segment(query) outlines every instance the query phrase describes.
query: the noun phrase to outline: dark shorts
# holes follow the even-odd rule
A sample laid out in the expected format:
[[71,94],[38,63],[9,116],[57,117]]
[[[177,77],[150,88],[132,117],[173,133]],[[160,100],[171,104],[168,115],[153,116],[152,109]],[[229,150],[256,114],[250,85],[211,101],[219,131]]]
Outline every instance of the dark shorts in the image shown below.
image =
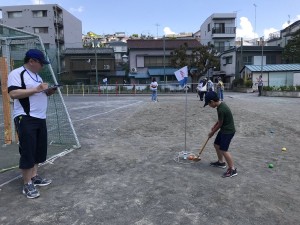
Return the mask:
[[20,156],[19,169],[28,169],[33,168],[35,164],[41,163],[46,161],[47,153],[47,133],[46,120],[44,119],[35,118],[30,116],[23,115],[15,118],[14,120],[19,138],[19,150]]
[[235,133],[231,134],[226,134],[222,133],[219,131],[214,142],[214,144],[218,145],[220,146],[220,150],[224,151],[228,151],[229,147],[230,144],[233,137]]

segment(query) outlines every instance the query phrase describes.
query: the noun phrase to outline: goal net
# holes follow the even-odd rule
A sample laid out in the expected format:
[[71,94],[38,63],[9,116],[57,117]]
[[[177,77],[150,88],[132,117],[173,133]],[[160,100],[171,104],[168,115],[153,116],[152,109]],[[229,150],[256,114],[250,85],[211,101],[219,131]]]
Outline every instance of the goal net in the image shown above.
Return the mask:
[[[0,170],[1,172],[17,166],[19,158],[18,147],[18,138],[15,129],[12,117],[13,102],[9,97],[7,91],[7,78],[10,71],[23,65],[26,51],[30,49],[38,49],[42,51],[50,62],[50,65],[44,65],[43,70],[38,74],[42,77],[43,81],[49,83],[49,85],[58,83],[56,74],[53,71],[57,71],[59,56],[55,50],[56,49],[46,49],[40,37],[37,35],[3,25],[0,24],[0,72],[1,82],[0,115],[0,141],[1,145],[0,150]],[[59,88],[58,91],[48,99],[47,121],[48,135],[48,157],[52,157],[67,150],[79,148],[80,144],[75,131],[66,106],[62,95]]]

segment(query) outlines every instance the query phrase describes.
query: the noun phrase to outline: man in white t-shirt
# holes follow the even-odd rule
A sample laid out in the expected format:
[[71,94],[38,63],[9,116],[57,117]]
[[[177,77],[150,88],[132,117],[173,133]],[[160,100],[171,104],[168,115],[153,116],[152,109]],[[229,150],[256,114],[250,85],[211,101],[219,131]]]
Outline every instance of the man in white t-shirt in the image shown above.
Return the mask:
[[158,83],[156,82],[156,78],[153,78],[151,83],[150,86],[150,90],[152,91],[151,100],[155,102],[157,102],[157,91]]
[[37,74],[41,70],[44,64],[49,64],[40,50],[35,49],[31,49],[26,52],[24,60],[24,65],[10,72],[8,79],[8,91],[10,96],[14,101],[14,105],[13,116],[19,138],[19,150],[20,156],[19,167],[21,170],[24,183],[22,193],[28,198],[36,198],[40,195],[35,186],[45,186],[51,183],[51,180],[40,177],[37,172],[38,164],[46,161],[47,151],[47,137],[46,116],[48,96],[54,94],[55,88],[48,89],[48,84],[43,82],[42,78]]

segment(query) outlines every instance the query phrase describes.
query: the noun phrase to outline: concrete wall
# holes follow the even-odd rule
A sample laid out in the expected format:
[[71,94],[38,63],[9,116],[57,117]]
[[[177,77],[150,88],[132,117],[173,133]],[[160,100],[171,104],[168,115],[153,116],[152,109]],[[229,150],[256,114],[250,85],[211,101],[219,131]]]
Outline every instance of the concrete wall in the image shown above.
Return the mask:
[[65,49],[66,48],[81,48],[83,47],[82,38],[82,22],[67,11],[65,10],[63,10],[63,22],[64,28],[63,26],[64,32]]

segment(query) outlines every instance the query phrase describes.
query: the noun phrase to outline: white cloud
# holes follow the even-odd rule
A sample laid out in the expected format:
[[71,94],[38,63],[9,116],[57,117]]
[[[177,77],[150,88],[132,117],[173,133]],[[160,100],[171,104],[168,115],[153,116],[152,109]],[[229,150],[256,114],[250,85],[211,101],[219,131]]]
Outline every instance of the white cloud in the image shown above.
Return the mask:
[[270,34],[279,31],[277,29],[273,28],[267,28],[269,29],[264,29],[264,39],[268,39]]
[[238,38],[241,37],[245,38],[250,39],[258,38],[258,34],[256,33],[254,33],[252,25],[248,18],[244,17],[241,17],[240,20],[240,28],[237,28],[236,35]]
[[84,9],[83,6],[79,6],[78,8],[70,8],[70,10],[72,13],[77,12],[81,13],[81,11],[82,13]]
[[165,27],[163,30],[165,35],[176,34],[176,33],[172,31],[169,27]]
[[299,20],[300,20],[300,15],[297,15],[293,20],[292,18],[289,22],[290,22],[289,24],[288,21],[287,21],[282,25],[282,29],[286,28],[287,27],[291,24]]
[[31,0],[32,4],[36,5],[39,4],[44,4],[46,3],[42,0]]

